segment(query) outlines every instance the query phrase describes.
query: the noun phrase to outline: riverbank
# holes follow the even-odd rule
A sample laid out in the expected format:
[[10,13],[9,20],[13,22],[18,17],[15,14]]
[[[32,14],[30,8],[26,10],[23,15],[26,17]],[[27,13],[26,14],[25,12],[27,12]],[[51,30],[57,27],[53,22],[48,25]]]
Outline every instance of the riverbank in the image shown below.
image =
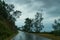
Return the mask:
[[60,40],[60,36],[56,36],[52,34],[48,34],[36,33],[32,33],[43,37],[44,37],[54,40]]

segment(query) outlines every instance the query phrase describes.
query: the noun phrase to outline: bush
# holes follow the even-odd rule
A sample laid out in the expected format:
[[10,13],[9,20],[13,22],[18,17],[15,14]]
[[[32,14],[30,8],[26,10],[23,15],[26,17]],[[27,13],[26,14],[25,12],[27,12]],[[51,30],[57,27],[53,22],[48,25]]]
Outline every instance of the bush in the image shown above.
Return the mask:
[[60,30],[56,30],[58,31],[54,31],[50,32],[50,34],[54,34],[56,36],[60,36]]
[[59,36],[60,36],[60,30],[56,31],[54,31],[54,35]]

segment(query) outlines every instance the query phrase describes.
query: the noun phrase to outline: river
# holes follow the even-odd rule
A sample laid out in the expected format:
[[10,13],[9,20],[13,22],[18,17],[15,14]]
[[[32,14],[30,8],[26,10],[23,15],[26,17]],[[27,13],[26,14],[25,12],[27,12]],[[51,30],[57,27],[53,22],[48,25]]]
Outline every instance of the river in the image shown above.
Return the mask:
[[47,38],[42,37],[32,34],[20,31],[19,32],[16,36],[11,39],[12,40],[52,40]]

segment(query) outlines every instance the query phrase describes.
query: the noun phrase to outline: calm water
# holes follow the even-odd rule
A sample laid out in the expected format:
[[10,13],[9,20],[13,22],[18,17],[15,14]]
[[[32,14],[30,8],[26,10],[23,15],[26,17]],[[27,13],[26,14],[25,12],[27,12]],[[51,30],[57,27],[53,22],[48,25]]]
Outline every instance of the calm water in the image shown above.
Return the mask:
[[47,38],[46,38],[34,35],[35,34],[31,34],[24,32],[19,31],[19,32],[16,36],[11,39],[12,40],[52,40]]

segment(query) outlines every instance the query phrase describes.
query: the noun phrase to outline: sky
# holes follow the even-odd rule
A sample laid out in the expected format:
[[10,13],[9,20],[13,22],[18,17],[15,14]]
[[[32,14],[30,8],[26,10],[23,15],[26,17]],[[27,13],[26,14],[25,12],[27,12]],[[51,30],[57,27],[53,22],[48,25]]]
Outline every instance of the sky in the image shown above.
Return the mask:
[[12,4],[15,6],[15,10],[18,10],[22,12],[22,16],[21,14],[20,19],[19,17],[15,23],[18,27],[22,27],[20,26],[24,25],[24,22],[27,17],[30,18],[34,19],[35,15],[37,12],[41,12],[42,9],[43,11],[42,10],[43,18],[44,18],[42,22],[43,22],[44,27],[42,31],[50,31],[54,29],[52,29],[52,25],[54,21],[54,20],[60,18],[60,0],[4,0],[7,2],[5,3]]

